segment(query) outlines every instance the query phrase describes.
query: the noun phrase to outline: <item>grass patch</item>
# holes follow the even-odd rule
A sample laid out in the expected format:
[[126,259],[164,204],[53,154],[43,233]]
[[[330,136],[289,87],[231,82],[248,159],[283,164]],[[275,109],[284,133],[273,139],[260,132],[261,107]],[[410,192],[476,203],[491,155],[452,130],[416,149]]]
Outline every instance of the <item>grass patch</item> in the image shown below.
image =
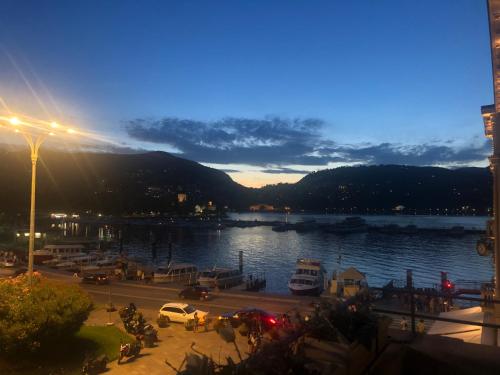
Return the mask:
[[117,359],[119,352],[120,342],[133,342],[134,340],[131,336],[118,328],[114,326],[83,326],[77,334],[76,336],[82,343],[86,343],[90,351],[96,355],[106,355],[110,361]]
[[73,375],[81,374],[81,368],[87,354],[94,356],[105,354],[110,361],[117,359],[119,352],[120,341],[127,342],[133,342],[134,338],[118,328],[114,326],[83,326],[73,339],[65,343],[62,343],[44,352],[30,357],[26,356],[8,360],[0,358],[0,374],[5,375]]

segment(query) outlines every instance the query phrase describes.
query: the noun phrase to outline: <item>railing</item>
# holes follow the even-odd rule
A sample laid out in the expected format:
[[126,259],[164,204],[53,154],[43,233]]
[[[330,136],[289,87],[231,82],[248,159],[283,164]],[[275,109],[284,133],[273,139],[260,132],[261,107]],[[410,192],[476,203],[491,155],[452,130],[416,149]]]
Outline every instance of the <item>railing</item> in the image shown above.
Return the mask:
[[484,307],[491,307],[496,304],[500,304],[500,300],[493,299],[493,289],[487,287],[482,289],[483,298],[463,296],[457,296],[452,293],[430,292],[413,288],[387,288],[389,287],[379,288],[373,287],[369,289],[396,294],[409,295],[410,311],[400,310],[385,308],[374,307],[371,309],[375,312],[405,316],[411,316],[411,330],[414,335],[416,332],[415,318],[426,319],[454,323],[471,325],[496,329],[500,329],[500,325],[496,324],[479,322],[443,317],[430,314],[418,313],[416,310],[415,296],[437,297],[441,298],[445,301],[450,301],[453,299],[478,302]]

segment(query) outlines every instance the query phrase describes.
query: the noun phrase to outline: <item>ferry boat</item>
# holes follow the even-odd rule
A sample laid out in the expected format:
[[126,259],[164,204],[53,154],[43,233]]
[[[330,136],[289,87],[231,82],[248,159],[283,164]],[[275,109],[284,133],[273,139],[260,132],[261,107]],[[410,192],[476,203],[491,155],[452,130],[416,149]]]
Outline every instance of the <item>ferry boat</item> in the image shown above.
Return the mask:
[[196,265],[188,263],[181,263],[177,264],[170,264],[166,267],[161,267],[156,269],[153,274],[153,282],[163,282],[186,281],[191,284],[195,282],[198,275],[198,270]]
[[78,244],[62,244],[58,245],[46,245],[43,249],[35,250],[33,254],[34,258],[34,263],[39,265],[45,261],[50,260],[58,256],[76,254],[79,256],[85,255],[85,246]]
[[324,291],[327,287],[328,282],[326,274],[326,270],[322,266],[320,261],[315,259],[298,259],[296,265],[296,269],[288,284],[289,289],[293,294],[300,295],[318,295]]
[[218,288],[223,289],[233,287],[239,285],[243,283],[243,276],[242,272],[238,269],[220,268],[212,268],[214,269],[204,271],[199,274],[198,281],[199,285],[212,288]]

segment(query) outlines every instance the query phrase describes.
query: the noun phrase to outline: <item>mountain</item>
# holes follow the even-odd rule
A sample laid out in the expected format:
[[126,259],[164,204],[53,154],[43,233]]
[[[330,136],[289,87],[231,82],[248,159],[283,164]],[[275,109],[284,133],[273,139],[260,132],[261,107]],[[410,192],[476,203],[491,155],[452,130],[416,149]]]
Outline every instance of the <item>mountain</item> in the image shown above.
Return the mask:
[[[218,206],[235,205],[243,209],[246,205],[240,207],[236,204],[248,195],[248,189],[236,183],[224,172],[162,152],[150,152],[142,154],[70,153],[43,150],[38,163],[37,194],[37,210],[84,210],[88,209],[112,213],[119,213],[139,211],[158,211],[162,212],[178,210],[177,193],[187,193],[188,200],[182,209],[191,209],[196,204],[206,204],[211,201]],[[0,211],[21,212],[20,208],[29,207],[29,196],[31,165],[29,156],[26,152],[2,150],[0,154]]]
[[392,165],[366,166],[344,167],[316,172],[307,175],[295,184],[282,184],[263,187],[258,193],[258,200],[278,207],[289,206],[295,210],[310,210],[322,212],[326,210],[364,212],[390,211],[398,205],[406,207],[407,211],[427,212],[431,209],[447,210],[456,212],[465,211],[469,213],[487,213],[492,204],[492,177],[488,168],[468,168],[450,169],[434,167],[419,167]]
[[[487,213],[492,204],[492,179],[488,168],[472,168],[450,169],[431,167],[418,167],[391,165],[344,167],[311,173],[294,184],[276,184],[257,189],[247,188],[235,182],[224,172],[162,152],[151,152],[139,154],[71,153],[43,150],[39,162],[37,185],[37,208],[40,212],[57,210],[72,211],[90,210],[108,213],[190,211],[196,204],[205,205],[210,201],[218,207],[228,206],[233,209],[244,210],[252,204],[270,204],[277,208],[288,206],[296,211],[300,210],[322,212],[389,212],[398,205],[406,207],[407,212],[429,213],[429,209],[438,209],[452,213]],[[0,150],[0,212],[15,213],[25,213],[29,207],[29,195],[31,163],[27,152]],[[178,204],[178,193],[185,193],[188,198],[186,203]]]

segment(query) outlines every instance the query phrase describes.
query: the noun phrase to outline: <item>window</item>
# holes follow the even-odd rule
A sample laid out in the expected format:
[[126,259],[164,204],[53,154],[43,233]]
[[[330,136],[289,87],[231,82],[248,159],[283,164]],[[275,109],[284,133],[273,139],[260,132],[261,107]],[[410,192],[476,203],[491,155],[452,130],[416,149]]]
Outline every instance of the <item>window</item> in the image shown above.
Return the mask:
[[190,314],[196,311],[196,310],[193,306],[189,305],[185,307],[184,310],[187,314]]

